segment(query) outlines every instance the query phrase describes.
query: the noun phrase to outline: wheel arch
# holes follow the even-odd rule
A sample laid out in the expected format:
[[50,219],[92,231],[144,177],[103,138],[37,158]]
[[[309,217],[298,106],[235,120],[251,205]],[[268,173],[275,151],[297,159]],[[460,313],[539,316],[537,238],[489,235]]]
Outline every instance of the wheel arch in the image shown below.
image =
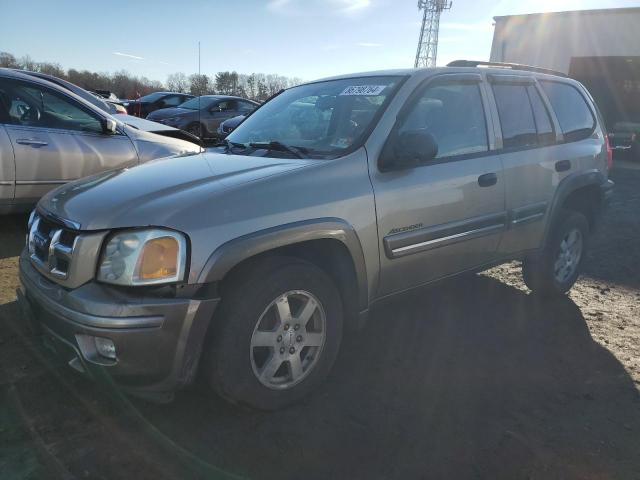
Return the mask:
[[584,214],[588,218],[590,229],[594,228],[597,222],[603,200],[602,196],[603,194],[602,186],[607,183],[607,178],[600,170],[594,169],[589,171],[575,173],[564,178],[557,187],[550,209],[549,220],[545,228],[544,239],[543,245],[547,244],[553,226],[559,217],[562,210],[568,208]]
[[[255,232],[232,240],[220,246],[211,254],[199,276],[198,283],[224,282],[229,274],[253,261],[272,255],[289,255],[309,261],[326,271],[336,283],[345,302],[345,315],[351,316],[367,310],[369,300],[366,265],[361,244],[356,232],[350,224],[340,218],[321,218],[287,224]],[[349,302],[348,299],[356,299],[356,302]]]

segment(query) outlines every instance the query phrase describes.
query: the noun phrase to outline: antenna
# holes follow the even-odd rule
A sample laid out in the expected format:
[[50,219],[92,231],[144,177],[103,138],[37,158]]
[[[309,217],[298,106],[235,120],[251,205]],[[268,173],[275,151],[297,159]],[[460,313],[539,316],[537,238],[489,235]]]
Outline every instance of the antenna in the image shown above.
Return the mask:
[[418,8],[424,11],[422,24],[418,44],[415,61],[414,68],[429,67],[435,67],[436,63],[438,44],[438,39],[440,16],[442,12],[451,8],[453,2],[445,0],[418,0]]

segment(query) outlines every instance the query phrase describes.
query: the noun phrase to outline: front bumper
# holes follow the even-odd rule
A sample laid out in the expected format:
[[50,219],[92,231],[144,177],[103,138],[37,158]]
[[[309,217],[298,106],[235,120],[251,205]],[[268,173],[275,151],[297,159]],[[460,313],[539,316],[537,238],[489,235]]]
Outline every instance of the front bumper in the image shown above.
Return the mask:
[[[148,396],[169,394],[192,381],[196,372],[207,329],[219,302],[219,298],[162,298],[141,294],[92,282],[72,290],[65,289],[42,276],[31,264],[24,252],[20,258],[20,285],[18,297],[23,309],[32,319],[36,328],[41,328],[50,345],[76,369],[97,378],[105,373],[118,385],[132,393]],[[100,356],[95,347],[94,337],[108,338],[116,345],[116,360]]]

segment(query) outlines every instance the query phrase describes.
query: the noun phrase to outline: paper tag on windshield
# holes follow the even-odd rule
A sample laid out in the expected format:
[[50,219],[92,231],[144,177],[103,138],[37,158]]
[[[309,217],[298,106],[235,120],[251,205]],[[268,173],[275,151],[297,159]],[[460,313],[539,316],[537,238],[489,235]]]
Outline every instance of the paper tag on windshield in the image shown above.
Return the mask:
[[340,94],[342,96],[375,96],[379,95],[387,87],[383,85],[382,86],[370,85],[360,85],[358,86],[350,86],[344,89]]

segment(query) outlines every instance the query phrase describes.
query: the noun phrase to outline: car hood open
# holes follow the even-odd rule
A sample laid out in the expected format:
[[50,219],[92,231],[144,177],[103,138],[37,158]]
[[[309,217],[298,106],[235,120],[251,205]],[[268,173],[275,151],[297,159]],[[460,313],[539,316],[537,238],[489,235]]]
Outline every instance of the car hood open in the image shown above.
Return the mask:
[[43,197],[37,207],[44,213],[79,224],[81,230],[97,230],[128,227],[161,226],[180,229],[183,213],[207,203],[214,208],[216,196],[228,189],[238,188],[253,181],[299,169],[312,164],[314,160],[285,159],[234,155],[206,152],[205,153],[171,157],[151,161],[135,167],[116,170],[88,177],[62,186]]

